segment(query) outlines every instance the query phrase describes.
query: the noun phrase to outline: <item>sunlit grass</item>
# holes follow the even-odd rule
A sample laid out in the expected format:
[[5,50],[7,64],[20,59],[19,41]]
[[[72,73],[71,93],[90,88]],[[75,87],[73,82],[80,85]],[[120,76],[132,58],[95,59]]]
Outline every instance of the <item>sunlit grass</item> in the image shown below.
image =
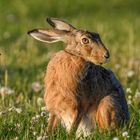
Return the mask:
[[[17,0],[10,1],[6,0],[1,0],[0,9],[0,85],[0,140],[23,139],[25,140],[46,138],[45,128],[47,124],[48,113],[44,111],[44,105],[43,96],[44,92],[43,85],[43,80],[48,61],[54,53],[65,47],[62,43],[46,44],[35,41],[27,36],[27,31],[37,27],[49,27],[46,23],[45,18],[49,16],[56,17],[60,17],[66,19],[76,27],[87,29],[91,31],[99,32],[104,43],[109,50],[110,50],[111,56],[109,63],[105,67],[112,69],[120,80],[125,90],[131,116],[130,123],[119,130],[115,130],[103,132],[96,129],[94,130],[92,135],[85,139],[90,140],[108,140],[135,139],[140,140],[140,59],[140,42],[139,38],[140,34],[140,20],[139,16],[140,10],[139,6],[140,2],[137,0],[134,2],[133,0],[125,1],[117,0],[105,2],[101,1],[92,1],[94,0],[84,1],[80,0],[74,1],[67,1],[63,0],[59,1],[55,0],[49,0],[44,2],[43,0],[30,1],[24,0],[25,1]],[[68,137],[65,129],[59,126],[54,134],[48,136],[48,139],[53,140],[64,140]]]

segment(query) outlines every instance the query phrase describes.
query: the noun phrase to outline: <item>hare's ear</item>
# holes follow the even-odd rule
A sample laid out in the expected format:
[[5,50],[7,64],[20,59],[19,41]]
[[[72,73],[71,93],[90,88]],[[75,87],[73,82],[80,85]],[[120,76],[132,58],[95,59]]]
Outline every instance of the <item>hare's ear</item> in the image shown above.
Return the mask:
[[34,38],[40,41],[49,43],[58,42],[56,41],[61,41],[65,42],[65,34],[67,34],[63,31],[55,30],[56,29],[51,30],[43,29],[35,29],[28,32],[28,34],[32,36]]
[[67,31],[71,31],[75,29],[75,27],[74,27],[65,21],[55,18],[47,18],[47,22],[54,28],[60,30]]

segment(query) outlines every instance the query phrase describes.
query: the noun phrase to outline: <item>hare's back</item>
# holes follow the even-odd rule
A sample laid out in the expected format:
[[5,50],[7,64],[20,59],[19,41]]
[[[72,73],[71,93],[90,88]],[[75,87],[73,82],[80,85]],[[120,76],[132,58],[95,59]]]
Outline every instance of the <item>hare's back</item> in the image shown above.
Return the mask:
[[114,88],[110,77],[110,71],[109,71],[106,69],[98,65],[96,65],[90,62],[87,62],[85,66],[85,68],[83,72],[83,75],[81,79],[81,85],[79,89],[81,93],[81,94],[85,94],[86,91],[86,96],[88,96],[94,100],[96,100],[98,96],[100,99],[101,97],[106,95],[109,94],[109,91]]
[[45,79],[46,94],[49,94],[50,91],[53,96],[52,92],[59,92],[59,94],[63,94],[63,96],[78,94],[78,96],[87,96],[87,98],[89,98],[95,96],[103,96],[100,94],[106,95],[113,88],[112,82],[110,76],[110,72],[104,68],[102,67],[86,61],[80,57],[70,54],[64,51],[60,51],[52,58],[48,65],[46,74]]

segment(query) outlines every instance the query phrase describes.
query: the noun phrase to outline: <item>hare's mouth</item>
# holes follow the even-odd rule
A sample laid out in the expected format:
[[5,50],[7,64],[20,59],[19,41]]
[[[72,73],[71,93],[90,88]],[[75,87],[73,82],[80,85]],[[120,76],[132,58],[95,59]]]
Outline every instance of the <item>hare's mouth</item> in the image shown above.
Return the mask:
[[91,61],[89,61],[96,65],[103,65],[105,63],[103,62]]
[[105,59],[105,62],[103,63],[108,63],[109,62],[109,58]]
[[104,63],[99,63],[99,65],[102,65]]
[[97,61],[90,61],[93,63],[97,65],[102,65],[108,63],[109,59],[105,59],[105,60],[101,62]]

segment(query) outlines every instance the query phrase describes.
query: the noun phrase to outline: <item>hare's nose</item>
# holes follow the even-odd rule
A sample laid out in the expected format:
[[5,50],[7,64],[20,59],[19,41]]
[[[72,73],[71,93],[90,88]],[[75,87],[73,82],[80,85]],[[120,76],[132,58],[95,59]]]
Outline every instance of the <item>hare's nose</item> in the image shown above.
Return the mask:
[[104,56],[107,60],[110,56],[109,52],[107,50],[106,53],[105,52]]

